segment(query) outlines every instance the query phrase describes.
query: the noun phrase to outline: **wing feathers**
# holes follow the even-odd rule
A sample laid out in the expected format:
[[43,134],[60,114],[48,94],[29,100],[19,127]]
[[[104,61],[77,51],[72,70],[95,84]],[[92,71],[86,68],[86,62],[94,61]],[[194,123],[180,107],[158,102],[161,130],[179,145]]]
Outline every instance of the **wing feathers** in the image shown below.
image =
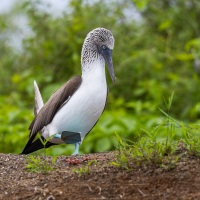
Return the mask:
[[[32,152],[40,149],[43,148],[38,140],[36,141],[37,140],[34,141],[36,135],[42,128],[50,123],[53,119],[58,110],[65,104],[69,101],[70,98],[76,91],[80,86],[82,81],[82,77],[73,77],[59,89],[55,92],[52,95],[43,107],[43,101],[36,83],[34,84],[35,94],[35,95],[39,95],[35,98],[35,117],[31,123],[29,127],[30,133],[29,140],[26,145],[22,153],[23,154],[31,153]],[[53,143],[48,142],[48,147],[54,145]]]
[[63,104],[69,97],[73,95],[73,94],[79,87],[82,81],[81,77],[74,77],[71,79],[59,89],[55,92],[52,95],[45,105],[42,107],[38,114],[35,118],[31,124],[30,129],[31,131],[30,136],[31,136],[38,133],[42,128],[50,123],[53,119],[57,111],[61,108]]

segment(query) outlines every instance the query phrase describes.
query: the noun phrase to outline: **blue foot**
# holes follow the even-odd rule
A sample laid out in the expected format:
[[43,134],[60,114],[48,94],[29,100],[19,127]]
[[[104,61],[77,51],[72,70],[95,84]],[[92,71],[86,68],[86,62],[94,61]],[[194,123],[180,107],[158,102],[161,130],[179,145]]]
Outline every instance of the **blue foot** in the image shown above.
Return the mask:
[[75,143],[75,150],[72,155],[76,155],[79,154],[79,149],[81,142],[77,142],[79,143]]
[[75,144],[79,142],[81,142],[81,133],[77,132],[79,133],[75,132],[67,131],[63,131],[61,134],[61,139],[67,144]]

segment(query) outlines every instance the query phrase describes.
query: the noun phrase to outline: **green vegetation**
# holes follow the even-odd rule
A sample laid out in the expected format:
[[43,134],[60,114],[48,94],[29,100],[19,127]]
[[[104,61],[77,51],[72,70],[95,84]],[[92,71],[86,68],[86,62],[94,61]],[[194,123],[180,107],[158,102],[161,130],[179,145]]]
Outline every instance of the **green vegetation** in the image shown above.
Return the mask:
[[[179,141],[183,141],[192,154],[199,155],[199,135],[200,81],[199,77],[200,71],[200,25],[199,20],[200,0],[148,0],[142,1],[138,0],[114,1],[95,1],[89,4],[87,0],[70,1],[65,13],[58,17],[52,15],[40,9],[41,1],[18,0],[10,12],[0,14],[0,97],[0,152],[9,153],[20,153],[27,141],[29,133],[27,129],[33,117],[34,94],[33,89],[33,81],[36,80],[40,88],[43,97],[45,101],[49,98],[51,94],[73,75],[81,73],[80,66],[80,56],[83,40],[88,32],[97,27],[104,27],[110,29],[114,34],[116,43],[113,53],[113,59],[117,81],[114,86],[108,76],[109,93],[107,105],[105,111],[94,129],[85,139],[80,149],[82,153],[97,152],[112,150],[116,148],[118,142],[115,133],[132,142],[134,146],[130,146],[131,155],[138,154],[141,160],[145,158],[147,153],[151,162],[159,163],[165,154],[172,155]],[[21,50],[14,48],[14,44],[23,34],[17,26],[20,16],[26,16],[27,24],[24,28],[32,30],[30,34],[23,38]],[[59,145],[46,150],[47,155],[69,154],[73,152],[73,145]],[[172,105],[168,105],[163,111],[158,108],[164,108],[166,103],[163,99],[167,98],[174,92]],[[43,153],[39,150],[36,154]],[[14,35],[16,39],[12,41]],[[121,159],[126,159],[126,155]]]
[[[52,158],[49,163],[46,157],[46,150],[45,147],[42,151],[44,152],[44,159],[40,159],[42,158],[39,156],[28,155],[26,158],[27,164],[25,166],[28,172],[32,172],[37,173],[37,172],[41,173],[46,174],[50,171],[54,170],[54,166],[57,158],[57,156],[52,157]],[[47,143],[51,138],[49,138],[45,141],[42,140],[41,136],[39,136],[39,138],[43,145],[45,146]]]
[[[135,165],[144,165],[153,164],[161,167],[166,169],[170,169],[174,167],[180,157],[182,157],[186,152],[194,156],[200,156],[200,140],[199,133],[200,129],[199,125],[191,125],[189,126],[176,120],[160,109],[160,111],[166,116],[162,123],[158,124],[148,130],[143,130],[143,132],[140,136],[138,141],[133,141],[122,139],[117,133],[116,135],[118,143],[117,152],[116,154],[117,160],[116,162],[111,162],[112,165],[126,169],[131,169]],[[166,103],[169,112],[173,97],[173,93],[170,98],[168,103]]]
[[96,165],[97,163],[97,161],[95,160],[92,160],[88,161],[86,165],[82,167],[77,167],[79,168],[75,167],[71,170],[79,175],[77,176],[81,176],[87,173],[90,173],[91,171],[91,167],[92,165]]
[[54,168],[55,162],[57,157],[55,155],[51,160],[51,162],[50,162],[45,158],[41,159],[41,157],[40,156],[36,156],[36,157],[32,155],[30,155],[26,158],[27,164],[25,165],[25,169],[26,168],[28,172],[39,173],[47,174],[50,171],[54,170]]

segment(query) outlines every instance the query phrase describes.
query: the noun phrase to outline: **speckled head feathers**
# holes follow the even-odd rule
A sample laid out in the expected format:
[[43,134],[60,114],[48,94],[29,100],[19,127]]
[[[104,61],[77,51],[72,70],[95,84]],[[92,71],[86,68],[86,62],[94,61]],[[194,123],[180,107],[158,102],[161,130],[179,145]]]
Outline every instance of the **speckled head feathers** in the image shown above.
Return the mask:
[[114,38],[112,34],[108,29],[102,28],[97,28],[88,33],[87,37],[86,38],[84,43],[89,42],[91,42],[95,44],[102,45],[104,44],[105,45],[110,49],[113,49],[114,47]]
[[108,29],[102,28],[96,28],[87,34],[87,37],[85,38],[82,50],[82,57],[81,61],[82,63],[82,67],[93,62],[98,59],[102,59],[98,52],[98,46],[106,45],[108,48],[112,50],[114,47],[114,38],[112,34]]

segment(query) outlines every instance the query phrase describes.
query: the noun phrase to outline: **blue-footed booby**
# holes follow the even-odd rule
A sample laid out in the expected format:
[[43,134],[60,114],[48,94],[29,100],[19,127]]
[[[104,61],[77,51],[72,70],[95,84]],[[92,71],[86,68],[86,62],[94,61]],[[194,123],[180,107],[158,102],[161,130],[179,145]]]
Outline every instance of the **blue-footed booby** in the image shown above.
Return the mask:
[[[78,154],[80,145],[85,137],[95,125],[100,117],[105,107],[108,92],[105,71],[105,63],[107,64],[109,73],[113,82],[115,82],[115,77],[112,59],[112,51],[114,47],[114,38],[111,32],[104,28],[96,28],[87,34],[83,44],[81,55],[82,76],[77,76],[72,78],[56,91],[52,95],[48,101],[44,104],[37,84],[34,81],[35,97],[35,117],[29,127],[30,133],[28,142],[22,152],[22,154],[28,154],[43,148],[47,148],[53,145],[64,143],[69,144],[75,144],[75,150],[73,154]],[[34,139],[39,132],[42,138]],[[46,142],[45,146],[41,139]]]

